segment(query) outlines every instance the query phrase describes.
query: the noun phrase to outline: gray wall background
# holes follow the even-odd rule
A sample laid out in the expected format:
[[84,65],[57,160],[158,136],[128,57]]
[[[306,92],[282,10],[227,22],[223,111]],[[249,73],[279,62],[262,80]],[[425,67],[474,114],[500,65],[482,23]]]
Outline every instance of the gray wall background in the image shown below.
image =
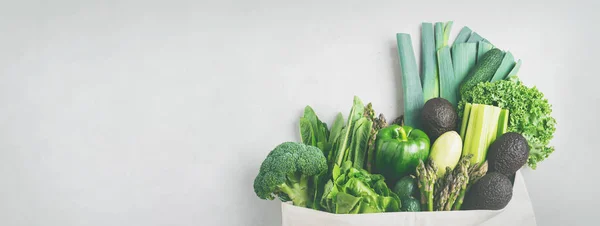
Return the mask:
[[357,95],[390,118],[399,115],[401,107],[395,37],[395,32],[411,32],[416,41],[421,21],[455,21],[453,38],[462,26],[468,26],[499,46],[507,49],[524,62],[520,75],[525,82],[542,90],[553,105],[558,127],[554,141],[557,151],[535,171],[524,170],[539,225],[593,225],[599,200],[594,164],[598,158],[599,97],[597,9],[600,3],[577,1],[511,1],[485,3],[481,1],[277,1],[273,0],[227,1],[67,1],[1,1],[0,6],[0,153],[0,226],[41,225],[55,226],[78,225],[278,225],[280,221],[280,202],[259,200],[253,193],[252,183],[261,161],[272,148],[283,141],[298,140],[297,121],[305,105],[311,105],[326,122],[331,123],[336,113],[349,111],[353,95]]

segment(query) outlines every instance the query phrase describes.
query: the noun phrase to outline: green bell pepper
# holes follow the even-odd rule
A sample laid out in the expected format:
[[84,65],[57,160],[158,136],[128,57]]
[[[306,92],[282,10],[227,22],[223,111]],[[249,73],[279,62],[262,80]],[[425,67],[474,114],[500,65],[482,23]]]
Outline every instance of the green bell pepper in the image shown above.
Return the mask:
[[375,167],[378,173],[383,174],[391,183],[403,177],[414,172],[420,160],[425,161],[429,155],[430,147],[430,139],[424,132],[418,129],[414,129],[409,126],[400,126],[394,124],[382,129],[378,132],[376,140]]

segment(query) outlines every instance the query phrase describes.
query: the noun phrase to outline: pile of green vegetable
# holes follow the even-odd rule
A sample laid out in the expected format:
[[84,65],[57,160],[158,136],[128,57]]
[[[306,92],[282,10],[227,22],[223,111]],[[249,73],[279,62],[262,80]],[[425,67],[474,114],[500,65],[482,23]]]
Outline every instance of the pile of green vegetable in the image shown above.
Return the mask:
[[460,114],[468,103],[493,105],[510,111],[508,125],[508,131],[519,133],[527,139],[531,150],[527,163],[531,168],[535,169],[538,163],[544,160],[554,151],[554,147],[548,146],[551,140],[555,131],[556,120],[551,115],[552,111],[551,106],[540,91],[536,87],[531,88],[526,86],[516,78],[510,80],[503,80],[495,82],[488,82],[480,83],[462,94],[458,107],[458,111]]
[[365,105],[360,98],[355,96],[347,118],[340,112],[330,127],[320,119],[310,106],[305,107],[303,116],[299,120],[300,142],[284,142],[273,149],[264,160],[254,182],[254,191],[259,198],[270,200],[277,198],[284,202],[290,201],[294,205],[337,214],[353,214],[410,211],[441,211],[485,209],[494,210],[505,208],[512,198],[512,179],[517,171],[525,165],[534,169],[555,150],[550,145],[556,122],[552,115],[551,106],[538,89],[525,86],[517,76],[522,61],[515,61],[512,53],[500,49],[468,27],[462,28],[452,45],[448,44],[452,22],[422,23],[421,42],[421,71],[418,70],[410,34],[397,33],[399,61],[403,80],[404,115],[390,125],[382,114],[376,115],[371,102]]

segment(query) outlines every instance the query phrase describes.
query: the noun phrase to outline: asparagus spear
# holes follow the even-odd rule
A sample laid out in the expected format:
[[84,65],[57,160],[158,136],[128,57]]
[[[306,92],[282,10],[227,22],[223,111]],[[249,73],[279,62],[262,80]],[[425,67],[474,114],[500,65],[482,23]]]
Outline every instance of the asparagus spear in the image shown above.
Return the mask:
[[368,111],[366,108],[364,115],[373,121],[373,124],[368,143],[367,154],[367,160],[366,167],[368,172],[373,172],[375,168],[374,164],[375,154],[375,143],[378,132],[381,129],[388,126],[387,122],[383,114],[379,114],[379,117],[374,117],[374,111],[370,108],[371,104],[370,102],[368,105]]
[[434,197],[435,203],[435,210],[438,211],[443,211],[445,205],[448,199],[449,195],[449,189],[448,185],[451,184],[454,179],[450,167],[446,167],[446,173],[443,178],[440,178],[437,183],[436,196]]
[[404,115],[402,115],[393,120],[391,124],[395,124],[397,125],[404,126]]
[[426,189],[427,195],[427,210],[429,211],[433,211],[433,197],[435,188],[435,184],[437,179],[436,173],[437,175],[437,167],[433,161],[429,160],[427,165],[426,168],[427,168],[428,182]]
[[426,165],[423,161],[419,161],[419,163],[416,169],[416,172],[418,180],[418,187],[420,191],[421,195],[421,200],[422,210],[430,211],[434,211],[433,205],[434,207],[434,191],[436,180],[437,167],[435,165],[432,161],[427,161]]
[[488,170],[488,163],[486,160],[485,162],[478,166],[471,167],[469,170],[470,179],[469,181],[469,185],[476,183],[476,182],[484,176],[485,176]]
[[461,175],[459,175],[456,179],[452,185],[450,185],[451,194],[450,194],[447,202],[444,208],[445,211],[449,211],[460,193],[460,184],[463,183],[464,179],[465,178]]
[[417,185],[420,192],[420,197],[421,209],[425,210],[427,205],[427,196],[425,188],[427,185],[427,175],[426,168],[423,161],[421,160],[420,159],[419,163],[416,168],[416,173],[418,181]]
[[445,207],[444,210],[449,211],[451,210],[455,202],[460,195],[464,187],[466,189],[467,184],[469,179],[468,170],[470,163],[470,156],[466,156],[466,157],[461,159],[458,165],[453,172],[454,176],[456,179],[451,186],[450,190],[451,192]]
[[485,162],[479,165],[474,165],[470,167],[469,168],[468,173],[469,175],[468,182],[465,189],[462,189],[456,202],[453,209],[456,210],[460,210],[462,204],[466,193],[474,183],[475,183],[480,179],[486,174],[488,169],[488,164],[486,160]]

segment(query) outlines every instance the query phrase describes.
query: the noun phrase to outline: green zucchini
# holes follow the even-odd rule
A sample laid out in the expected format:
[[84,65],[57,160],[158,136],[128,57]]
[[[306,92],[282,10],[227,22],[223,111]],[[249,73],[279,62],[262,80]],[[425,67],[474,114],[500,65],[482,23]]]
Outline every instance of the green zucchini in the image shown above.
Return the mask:
[[471,89],[479,83],[484,82],[489,82],[492,78],[498,69],[502,62],[505,53],[501,49],[494,48],[486,53],[481,60],[477,62],[475,66],[469,73],[460,86],[459,90],[461,95],[462,94]]

